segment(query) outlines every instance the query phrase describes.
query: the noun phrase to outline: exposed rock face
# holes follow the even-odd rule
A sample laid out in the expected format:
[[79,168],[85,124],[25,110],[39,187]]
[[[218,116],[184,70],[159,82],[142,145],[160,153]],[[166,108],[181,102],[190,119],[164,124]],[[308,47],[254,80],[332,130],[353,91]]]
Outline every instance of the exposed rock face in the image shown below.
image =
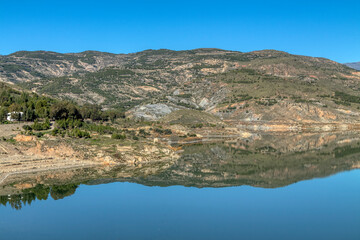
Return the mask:
[[162,117],[170,113],[179,109],[179,108],[164,104],[146,104],[148,105],[144,105],[136,107],[129,112],[135,119],[142,120],[153,121],[158,120]]

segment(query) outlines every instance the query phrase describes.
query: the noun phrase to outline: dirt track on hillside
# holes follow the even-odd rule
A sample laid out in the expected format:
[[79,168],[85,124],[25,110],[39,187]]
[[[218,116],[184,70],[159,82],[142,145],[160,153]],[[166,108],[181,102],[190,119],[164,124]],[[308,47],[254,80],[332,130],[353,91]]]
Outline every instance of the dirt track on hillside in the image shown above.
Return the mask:
[[21,127],[27,123],[17,123],[15,124],[0,124],[0,137],[6,137],[17,134],[24,129]]

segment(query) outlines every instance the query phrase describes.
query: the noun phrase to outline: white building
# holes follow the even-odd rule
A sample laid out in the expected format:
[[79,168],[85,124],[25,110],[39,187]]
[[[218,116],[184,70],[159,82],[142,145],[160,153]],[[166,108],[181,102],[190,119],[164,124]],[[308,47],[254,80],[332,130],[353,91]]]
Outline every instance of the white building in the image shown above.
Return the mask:
[[15,115],[20,114],[20,120],[23,118],[24,113],[22,112],[9,112],[11,113],[7,113],[7,121],[18,121],[19,119],[11,118]]

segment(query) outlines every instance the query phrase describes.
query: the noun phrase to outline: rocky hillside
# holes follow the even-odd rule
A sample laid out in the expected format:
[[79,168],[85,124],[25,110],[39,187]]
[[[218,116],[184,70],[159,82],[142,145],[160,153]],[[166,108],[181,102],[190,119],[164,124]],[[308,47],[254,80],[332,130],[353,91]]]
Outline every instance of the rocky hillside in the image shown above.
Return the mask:
[[224,120],[235,121],[280,121],[295,122],[299,121],[316,122],[355,122],[359,119],[360,97],[360,72],[346,66],[327,59],[293,55],[283,52],[272,50],[256,51],[247,53],[217,49],[199,49],[184,51],[163,50],[150,50],[129,54],[114,54],[90,51],[79,53],[70,53],[64,54],[40,51],[36,52],[18,52],[5,56],[0,56],[0,77],[2,81],[15,83],[32,90],[59,98],[71,99],[79,103],[95,103],[107,108],[116,107],[128,110],[131,116],[137,116],[149,120],[157,120],[171,112],[182,109],[192,109],[201,110],[217,116]]
[[360,62],[357,62],[353,63],[348,63],[344,64],[351,68],[358,70],[360,70]]

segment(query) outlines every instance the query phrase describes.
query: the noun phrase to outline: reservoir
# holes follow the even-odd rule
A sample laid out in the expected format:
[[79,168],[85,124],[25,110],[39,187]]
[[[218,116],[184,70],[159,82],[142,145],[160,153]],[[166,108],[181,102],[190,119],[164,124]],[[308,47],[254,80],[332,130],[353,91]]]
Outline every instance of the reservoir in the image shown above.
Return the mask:
[[176,239],[360,239],[360,176],[359,163],[360,147],[357,140],[350,141],[338,136],[330,141],[313,137],[299,140],[292,143],[289,139],[285,145],[279,140],[279,145],[270,145],[265,141],[254,145],[250,143],[228,142],[185,146],[179,159],[174,162],[159,162],[130,167],[104,167],[100,169],[73,169],[55,172],[33,173],[23,176],[11,176],[2,184],[0,192],[0,239]]

